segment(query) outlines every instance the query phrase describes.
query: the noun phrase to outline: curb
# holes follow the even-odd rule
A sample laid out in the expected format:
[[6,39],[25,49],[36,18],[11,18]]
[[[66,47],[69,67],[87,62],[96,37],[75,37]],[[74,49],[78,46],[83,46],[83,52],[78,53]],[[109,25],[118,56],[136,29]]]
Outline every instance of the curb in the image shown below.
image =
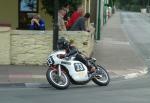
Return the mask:
[[138,72],[125,75],[124,76],[125,79],[129,79],[134,78],[145,75],[148,73],[148,68],[145,68],[142,72],[142,70]]
[[117,77],[112,78],[112,80],[124,79],[124,80],[136,78],[147,74],[149,73],[149,68],[146,67],[145,69],[132,73],[120,76],[115,76]]
[[[50,84],[46,83],[3,83],[5,84],[0,83],[0,88],[52,88],[52,86]],[[75,85],[71,84],[70,87],[74,88],[78,88],[81,87],[79,88],[84,87],[90,86],[94,85],[92,86],[96,85],[92,82],[87,83],[89,84],[83,85]]]
[[25,74],[11,74],[7,77],[11,79],[14,78],[12,79],[19,78],[24,78],[29,79],[27,78],[38,79],[45,79],[46,77],[46,75],[33,75],[29,74],[31,75],[27,74],[23,75]]
[[[0,88],[51,88],[51,86],[48,82],[46,83],[0,83]],[[120,80],[124,80],[136,78],[140,76],[142,76],[148,74],[149,70],[148,72],[148,68],[145,68],[144,70],[137,72],[133,73],[120,76],[114,76],[110,79],[113,81]],[[72,83],[71,87],[74,88],[83,87],[90,86],[94,85],[92,86],[96,85],[92,82],[90,82],[84,85],[73,85]],[[37,76],[32,76],[33,79],[34,77],[37,78],[42,78],[43,80],[44,76],[42,75],[37,75],[39,76],[35,75]]]

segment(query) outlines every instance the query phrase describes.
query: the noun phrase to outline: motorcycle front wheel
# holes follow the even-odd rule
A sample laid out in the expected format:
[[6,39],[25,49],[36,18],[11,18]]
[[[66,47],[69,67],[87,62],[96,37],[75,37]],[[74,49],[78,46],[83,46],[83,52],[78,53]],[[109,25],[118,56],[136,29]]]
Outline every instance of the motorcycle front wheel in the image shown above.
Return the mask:
[[59,76],[58,71],[53,69],[48,69],[46,75],[46,77],[50,85],[52,85],[54,88],[59,89],[67,89],[69,87],[70,83],[69,77],[67,76],[68,75],[63,72],[61,72],[61,76]]
[[108,73],[102,66],[98,65],[97,68],[97,74],[93,79],[92,77],[92,81],[96,84],[101,86],[105,86],[109,84],[110,80],[109,74]]

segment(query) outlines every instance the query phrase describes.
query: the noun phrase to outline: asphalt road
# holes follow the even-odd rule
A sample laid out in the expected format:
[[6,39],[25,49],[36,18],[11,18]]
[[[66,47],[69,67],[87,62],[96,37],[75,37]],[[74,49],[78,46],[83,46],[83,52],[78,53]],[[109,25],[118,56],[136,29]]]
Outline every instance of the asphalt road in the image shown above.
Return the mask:
[[150,17],[140,13],[128,12],[122,12],[121,15],[122,24],[123,30],[127,33],[130,40],[130,42],[135,48],[139,54],[143,58],[147,66],[150,67]]
[[96,85],[79,86],[70,87],[69,89],[65,90],[57,90],[51,87],[49,88],[0,88],[0,102],[3,103],[48,103],[48,102],[51,103],[149,103],[150,101],[150,76],[148,75],[145,76],[133,79],[125,80],[118,80],[112,81],[110,85],[106,87],[100,87]]

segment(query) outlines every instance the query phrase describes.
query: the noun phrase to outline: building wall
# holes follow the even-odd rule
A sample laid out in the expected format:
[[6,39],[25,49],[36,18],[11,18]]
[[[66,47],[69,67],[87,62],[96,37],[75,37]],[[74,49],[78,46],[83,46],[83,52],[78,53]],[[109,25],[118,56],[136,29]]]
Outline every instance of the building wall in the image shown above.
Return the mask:
[[105,7],[104,9],[104,4],[105,0],[101,0],[101,28],[104,24],[105,15],[107,14],[103,13],[106,11],[104,11]]
[[[18,27],[18,0],[0,0],[0,14],[1,12],[0,20],[0,24],[2,23],[11,24],[12,28],[15,29]],[[51,28],[52,30],[52,19],[49,15],[45,13],[45,11],[41,9],[42,7],[41,0],[39,0],[39,13],[41,16],[46,22],[46,29],[50,30]]]
[[1,12],[0,16],[1,14],[0,19],[0,23],[4,23],[11,24],[14,29],[18,27],[18,0],[0,0],[0,14]]
[[6,64],[10,64],[10,28],[8,27],[0,27],[0,64],[4,64],[2,65]]
[[91,0],[91,4],[90,2],[91,6],[90,4],[91,8],[90,10],[92,11],[90,11],[91,13],[90,12],[91,16],[90,19],[91,17],[91,22],[94,23],[96,22],[96,18],[97,8],[97,0],[92,0],[94,1]]
[[44,11],[46,10],[42,10],[42,5],[41,0],[38,1],[40,1],[39,4],[39,13],[41,16],[46,22],[46,29],[48,30],[52,30],[53,23],[52,22],[52,16],[51,16]]
[[[91,10],[90,8],[91,12],[91,22],[94,23],[95,22],[98,15],[97,13],[97,9],[98,3],[97,5],[97,0],[92,0],[94,1],[91,0],[91,5],[90,3],[91,8],[90,6]],[[103,26],[104,12],[104,0],[100,0],[101,2],[101,11],[98,11],[102,14],[100,14],[101,22],[101,28]]]
[[[0,23],[12,24],[11,25],[13,29],[19,28],[18,27],[18,0],[0,0],[0,12],[1,14],[0,19]],[[41,16],[46,22],[46,29],[48,30],[52,30],[52,17],[47,14],[46,14],[45,10],[42,10],[42,5],[41,0],[39,0],[39,13]],[[85,12],[90,12],[90,7],[91,9],[90,4],[91,0],[83,0],[83,5],[85,9]]]

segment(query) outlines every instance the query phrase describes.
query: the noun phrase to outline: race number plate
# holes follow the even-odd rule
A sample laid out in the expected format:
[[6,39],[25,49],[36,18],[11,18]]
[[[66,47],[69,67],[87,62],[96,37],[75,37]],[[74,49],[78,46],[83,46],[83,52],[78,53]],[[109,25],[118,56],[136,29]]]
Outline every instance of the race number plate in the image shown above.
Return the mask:
[[75,63],[74,65],[76,72],[84,71],[85,69],[81,63]]
[[49,56],[48,61],[49,66],[50,65],[54,64],[54,60],[53,60],[52,56]]

